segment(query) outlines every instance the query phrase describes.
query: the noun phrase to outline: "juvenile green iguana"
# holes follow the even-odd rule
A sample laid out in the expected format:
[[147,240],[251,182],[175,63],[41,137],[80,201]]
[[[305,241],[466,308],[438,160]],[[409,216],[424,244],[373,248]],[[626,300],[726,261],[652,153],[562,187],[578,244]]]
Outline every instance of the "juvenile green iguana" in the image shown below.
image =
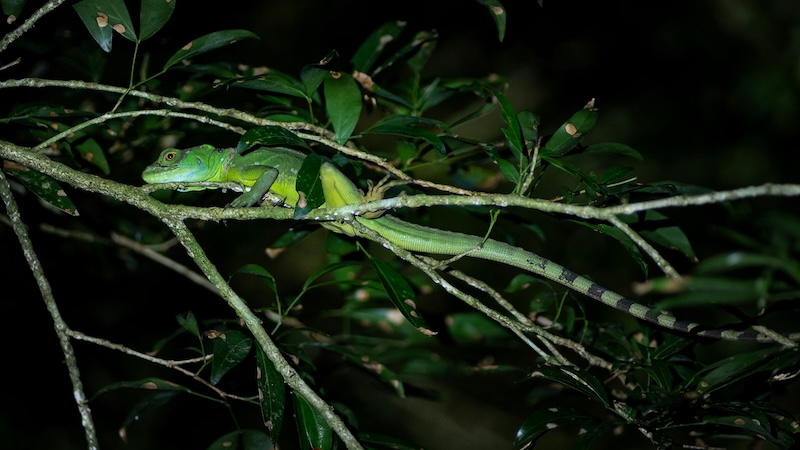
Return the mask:
[[[549,279],[635,317],[669,329],[698,336],[739,341],[756,341],[769,342],[773,339],[754,330],[737,331],[731,330],[707,329],[700,324],[678,320],[673,316],[637,303],[603,287],[551,261],[531,252],[495,240],[413,224],[385,214],[377,218],[355,217],[357,222],[398,246],[412,252],[448,255],[464,255],[504,263]],[[232,207],[247,207],[260,203],[267,191],[283,200],[284,205],[295,206],[299,199],[295,181],[305,155],[297,151],[282,147],[262,147],[244,154],[238,154],[235,148],[215,148],[209,144],[182,150],[170,148],[163,151],[155,162],[143,170],[142,177],[146,183],[191,182],[239,183],[244,193],[231,202]],[[332,208],[364,202],[364,197],[352,181],[330,163],[323,163],[320,174],[325,201],[324,207]],[[354,236],[371,238],[344,222],[321,222],[321,225],[335,232]],[[208,189],[212,187],[190,187],[184,190]],[[799,336],[791,335],[789,339],[796,340]]]

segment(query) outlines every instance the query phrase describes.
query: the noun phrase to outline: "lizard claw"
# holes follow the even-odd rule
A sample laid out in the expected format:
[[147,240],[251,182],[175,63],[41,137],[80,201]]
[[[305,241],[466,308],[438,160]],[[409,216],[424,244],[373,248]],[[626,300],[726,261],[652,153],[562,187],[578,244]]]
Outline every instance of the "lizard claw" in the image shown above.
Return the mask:
[[[400,180],[388,181],[389,177],[388,175],[376,184],[373,184],[372,180],[368,180],[368,191],[363,197],[364,202],[374,201],[383,199],[386,191],[391,188],[398,185],[408,184],[407,181]],[[364,213],[363,217],[371,219],[379,217],[385,213],[385,211],[377,211],[377,212]]]

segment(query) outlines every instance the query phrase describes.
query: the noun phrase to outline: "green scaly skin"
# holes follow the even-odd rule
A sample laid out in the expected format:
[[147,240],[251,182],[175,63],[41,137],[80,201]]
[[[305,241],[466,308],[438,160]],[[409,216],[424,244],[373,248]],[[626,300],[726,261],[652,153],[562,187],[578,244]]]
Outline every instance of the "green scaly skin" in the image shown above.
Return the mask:
[[[251,206],[259,201],[269,191],[286,204],[292,206],[296,205],[299,196],[295,188],[296,177],[305,155],[297,151],[281,147],[273,147],[268,151],[258,150],[240,156],[233,148],[218,149],[210,145],[206,144],[183,150],[169,148],[162,151],[157,160],[143,171],[142,178],[146,183],[199,182],[236,183],[242,186],[245,192],[230,204],[235,207]],[[211,187],[188,187],[180,191],[191,191],[207,189]]]
[[[376,218],[356,217],[359,223],[399,247],[414,252],[455,256],[462,255],[498,262],[519,268],[551,280],[639,319],[676,331],[703,337],[737,341],[773,342],[772,338],[753,330],[739,331],[707,328],[697,323],[677,320],[674,316],[637,303],[603,287],[584,277],[532,252],[491,239],[427,227],[407,222],[390,215],[383,215]],[[304,157],[302,153],[282,147],[259,148],[244,155],[237,154],[234,148],[218,149],[208,144],[183,150],[167,149],[162,152],[158,160],[145,169],[141,177],[148,183],[187,182],[233,182],[241,185],[244,193],[232,202],[230,206],[247,207],[258,203],[268,191],[289,206],[296,206],[299,196],[295,188],[296,177]],[[326,202],[322,207],[332,208],[364,202],[364,196],[353,183],[332,164],[325,163],[319,171]],[[322,226],[335,232],[371,239],[370,235],[358,231],[345,222],[321,222]],[[787,336],[792,341],[800,340],[800,333]],[[185,190],[209,189],[213,187],[192,187]]]

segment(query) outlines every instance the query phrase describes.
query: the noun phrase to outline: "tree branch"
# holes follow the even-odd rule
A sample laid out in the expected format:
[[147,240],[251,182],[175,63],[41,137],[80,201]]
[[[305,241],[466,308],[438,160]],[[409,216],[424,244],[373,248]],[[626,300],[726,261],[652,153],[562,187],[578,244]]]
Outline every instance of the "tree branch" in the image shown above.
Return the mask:
[[88,448],[94,450],[100,448],[94,423],[82,383],[76,357],[68,335],[69,327],[62,317],[58,308],[50,285],[34,249],[18,209],[5,174],[0,169],[0,196],[5,204],[13,230],[16,234],[22,248],[30,269],[36,281],[47,309],[51,316],[62,351],[73,388],[73,393],[81,419],[87,441]]

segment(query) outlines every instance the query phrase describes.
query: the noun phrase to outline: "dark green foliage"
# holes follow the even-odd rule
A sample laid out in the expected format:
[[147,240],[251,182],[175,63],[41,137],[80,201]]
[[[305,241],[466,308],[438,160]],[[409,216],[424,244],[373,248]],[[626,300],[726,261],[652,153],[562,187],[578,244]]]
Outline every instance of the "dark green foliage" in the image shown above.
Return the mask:
[[[64,10],[79,17],[69,25],[71,33],[82,36],[82,52],[126,62],[91,73],[105,85],[52,86],[44,98],[23,98],[3,108],[3,138],[99,181],[141,185],[138,175],[161,148],[210,144],[244,153],[263,146],[291,147],[308,154],[297,177],[297,190],[305,195],[289,221],[246,220],[246,216],[191,222],[194,211],[182,210],[182,217],[203,246],[203,252],[175,248],[162,223],[129,206],[130,197],[99,195],[91,183],[64,182],[58,171],[43,173],[7,159],[1,169],[45,205],[78,217],[69,221],[28,203],[22,219],[58,224],[57,240],[33,248],[45,256],[48,274],[67,273],[67,264],[83,270],[54,285],[57,301],[74,332],[101,335],[104,355],[78,360],[106,448],[121,448],[116,429],[131,448],[344,448],[346,444],[321,412],[288,382],[287,366],[324,400],[366,449],[415,449],[441,426],[429,419],[414,432],[396,431],[409,417],[398,414],[412,401],[439,403],[438,391],[480,396],[504,414],[503,444],[520,448],[556,438],[558,448],[626,448],[629,442],[654,448],[759,446],[789,450],[797,440],[797,401],[790,396],[800,361],[798,350],[774,344],[714,343],[648,326],[533,275],[461,256],[445,261],[422,261],[443,277],[435,280],[380,247],[335,234],[318,240],[308,213],[323,203],[318,173],[323,161],[333,161],[366,192],[384,178],[408,178],[387,188],[385,198],[470,191],[509,194],[493,204],[398,208],[387,212],[416,223],[485,235],[530,249],[557,249],[542,255],[626,291],[631,285],[660,308],[691,314],[700,323],[744,328],[761,324],[782,332],[797,332],[796,300],[800,292],[800,219],[790,207],[777,214],[764,205],[713,202],[709,219],[700,219],[685,205],[616,214],[617,223],[573,213],[583,207],[616,207],[714,191],[688,182],[638,180],[648,149],[615,142],[617,132],[603,109],[614,102],[586,88],[568,94],[557,112],[524,110],[502,74],[439,75],[440,32],[400,20],[364,24],[350,54],[336,48],[305,56],[296,69],[252,66],[235,59],[234,49],[260,35],[240,28],[213,31],[189,28],[189,41],[167,31],[192,5],[161,1],[83,0]],[[261,345],[244,318],[219,300],[220,285],[212,286],[195,267],[197,253],[205,253],[260,321],[286,366]],[[461,25],[484,21],[503,43],[514,19],[499,1],[479,0],[470,4],[480,12]],[[152,196],[170,203],[219,208],[230,201],[229,193],[205,191]],[[20,20],[34,8],[22,1],[2,0],[3,12]],[[664,277],[649,248],[664,255],[686,278]],[[144,420],[187,426],[171,434],[145,431]],[[53,326],[37,318],[36,328],[8,336],[52,335]],[[17,280],[7,280],[10,302],[32,301],[37,295],[17,296]],[[2,247],[6,264],[25,265],[9,246]],[[123,363],[103,356],[125,346]],[[7,322],[28,322],[28,315],[8,314]],[[462,411],[437,412],[442,424]],[[688,146],[693,146],[694,131],[681,130]],[[521,198],[533,202],[519,208],[506,207]],[[248,53],[248,59],[265,65],[263,55]],[[83,297],[102,299],[83,308]],[[600,246],[587,244],[586,229]],[[61,382],[43,388],[66,391]],[[14,376],[29,376],[15,364]],[[82,289],[76,301],[68,289]],[[63,354],[40,358],[63,361]],[[112,47],[115,33],[124,39]]]

